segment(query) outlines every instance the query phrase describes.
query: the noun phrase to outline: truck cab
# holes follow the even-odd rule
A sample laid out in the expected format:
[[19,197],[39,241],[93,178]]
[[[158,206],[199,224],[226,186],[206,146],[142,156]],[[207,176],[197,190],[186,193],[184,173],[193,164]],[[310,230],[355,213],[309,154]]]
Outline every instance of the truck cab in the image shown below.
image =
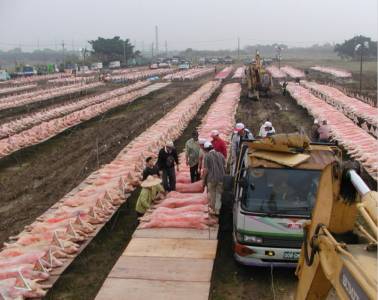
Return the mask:
[[257,266],[268,266],[295,267],[299,258],[303,239],[303,226],[305,221],[311,218],[311,214],[317,198],[319,187],[323,185],[325,180],[331,180],[329,172],[324,173],[341,155],[337,148],[327,145],[315,145],[310,143],[306,136],[294,135],[277,135],[262,140],[244,141],[241,146],[235,175],[232,179],[233,184],[232,193],[234,201],[233,206],[233,233],[234,257],[241,264]]

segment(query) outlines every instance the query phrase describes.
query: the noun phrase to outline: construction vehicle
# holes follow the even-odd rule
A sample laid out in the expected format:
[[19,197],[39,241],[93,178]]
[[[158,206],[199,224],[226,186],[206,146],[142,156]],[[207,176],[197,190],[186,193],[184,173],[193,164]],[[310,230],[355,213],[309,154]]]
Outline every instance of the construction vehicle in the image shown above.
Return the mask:
[[357,173],[358,167],[345,168],[341,170],[337,164],[329,166],[324,179],[325,184],[319,192],[312,216],[311,221],[306,222],[304,228],[304,241],[298,266],[296,271],[299,281],[296,293],[296,300],[309,299],[326,299],[332,287],[340,299],[377,299],[377,249],[378,229],[377,225],[378,193],[370,190]]
[[272,84],[272,80],[270,74],[266,72],[262,64],[261,58],[259,52],[256,52],[255,58],[246,68],[246,74],[248,93],[248,98],[260,100],[260,92],[264,93],[268,97],[271,90]]
[[234,257],[238,262],[247,265],[266,266],[295,267],[299,258],[303,239],[302,227],[305,222],[311,218],[311,213],[322,185],[324,184],[323,179],[328,166],[341,159],[341,153],[337,147],[311,144],[305,135],[289,134],[291,135],[276,135],[260,140],[243,141],[238,155],[235,176],[226,178],[224,186],[226,191],[232,191],[229,197],[233,198],[233,227]]

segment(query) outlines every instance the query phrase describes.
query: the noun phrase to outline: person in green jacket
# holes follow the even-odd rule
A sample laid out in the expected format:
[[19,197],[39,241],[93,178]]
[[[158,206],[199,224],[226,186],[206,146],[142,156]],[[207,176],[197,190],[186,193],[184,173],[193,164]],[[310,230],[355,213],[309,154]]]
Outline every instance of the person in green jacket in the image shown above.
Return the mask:
[[142,189],[141,190],[139,197],[138,197],[135,209],[137,213],[138,217],[142,217],[145,213],[150,207],[155,200],[163,198],[165,193],[164,189],[161,184],[161,179],[150,175],[141,184]]

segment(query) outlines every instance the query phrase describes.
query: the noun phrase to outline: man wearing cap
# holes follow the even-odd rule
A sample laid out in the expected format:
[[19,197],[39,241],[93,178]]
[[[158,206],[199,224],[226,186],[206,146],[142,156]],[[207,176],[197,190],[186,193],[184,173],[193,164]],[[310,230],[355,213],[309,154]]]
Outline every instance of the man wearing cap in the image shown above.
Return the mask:
[[223,178],[225,175],[225,160],[224,156],[220,153],[214,150],[211,143],[207,141],[204,145],[204,149],[205,153],[204,162],[203,185],[206,185],[209,197],[209,203],[210,209],[216,214],[214,215],[219,215],[220,210],[221,206],[221,198],[223,190]]
[[158,199],[164,198],[164,190],[160,183],[161,183],[161,179],[150,175],[141,183],[141,187],[142,187],[139,197],[138,197],[135,209],[139,217],[143,216],[145,213],[150,207],[153,202],[154,201]]
[[190,173],[191,181],[192,183],[197,181],[200,179],[199,168],[199,164],[200,148],[198,140],[198,132],[193,130],[192,134],[192,138],[187,141],[185,145],[185,151],[186,165],[190,167]]
[[147,157],[145,161],[146,165],[145,169],[143,171],[142,176],[142,180],[144,180],[150,175],[156,176],[159,177],[159,171],[157,167],[154,163],[154,161],[153,157]]
[[177,152],[172,141],[167,142],[165,147],[164,147],[159,151],[157,164],[162,176],[164,189],[167,191],[171,191],[175,190],[176,186],[176,182],[175,165],[176,163],[177,171],[179,171],[179,164]]
[[311,128],[310,136],[312,141],[317,142],[319,141],[319,134],[318,130],[320,126],[319,125],[319,121],[316,119],[315,119],[313,124]]
[[275,130],[272,124],[268,119],[260,128],[259,135],[260,137],[264,138],[268,136],[274,135],[275,134]]
[[254,138],[252,133],[247,129],[243,123],[237,123],[235,126],[234,133],[231,140],[231,166],[232,174],[234,174],[236,166],[237,160],[237,158],[239,154],[241,141],[244,140],[249,140]]
[[220,138],[218,130],[212,130],[211,133],[212,141],[212,145],[215,151],[219,152],[223,155],[226,160],[227,156],[227,150],[226,143]]

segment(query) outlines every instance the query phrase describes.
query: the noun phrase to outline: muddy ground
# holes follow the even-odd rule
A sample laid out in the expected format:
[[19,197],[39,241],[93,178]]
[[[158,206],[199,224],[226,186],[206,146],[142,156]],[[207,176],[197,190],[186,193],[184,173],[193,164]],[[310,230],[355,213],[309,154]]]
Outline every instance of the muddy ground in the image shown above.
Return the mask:
[[0,161],[0,243],[4,242],[8,236],[16,234],[58,200],[78,184],[101,165],[109,162],[136,136],[159,119],[181,100],[196,90],[207,78],[189,82],[177,82],[126,105],[117,108],[99,117],[68,130],[44,143],[22,150]]
[[[295,269],[277,268],[273,269],[267,268],[249,267],[243,266],[235,262],[233,258],[232,241],[232,226],[228,226],[228,228],[221,230],[219,234],[219,243],[213,273],[211,299],[216,300],[232,300],[241,299],[245,300],[272,299],[282,300],[293,299],[297,279],[294,273]],[[260,102],[250,100],[246,98],[244,90],[238,109],[236,117],[238,121],[243,122],[252,131],[254,135],[257,135],[260,127],[267,118],[271,121],[277,133],[284,133],[295,132],[303,129],[306,133],[310,130],[313,120],[304,109],[296,105],[295,101],[288,96],[282,96],[277,89],[272,94],[272,98],[262,98]],[[225,218],[226,212],[222,210],[222,218]]]
[[[131,238],[131,237],[137,226],[137,217],[135,211],[135,205],[140,190],[136,190],[127,201],[123,204],[115,215],[106,225],[79,256],[75,260],[62,275],[52,289],[45,298],[50,300],[57,299],[61,300],[70,299],[90,300],[94,299],[111,269],[125,249]],[[185,143],[191,136],[192,131],[198,126],[211,105],[215,101],[220,89],[214,94],[201,108],[194,119],[190,123],[179,139],[175,141],[175,145],[179,153],[183,150]]]

